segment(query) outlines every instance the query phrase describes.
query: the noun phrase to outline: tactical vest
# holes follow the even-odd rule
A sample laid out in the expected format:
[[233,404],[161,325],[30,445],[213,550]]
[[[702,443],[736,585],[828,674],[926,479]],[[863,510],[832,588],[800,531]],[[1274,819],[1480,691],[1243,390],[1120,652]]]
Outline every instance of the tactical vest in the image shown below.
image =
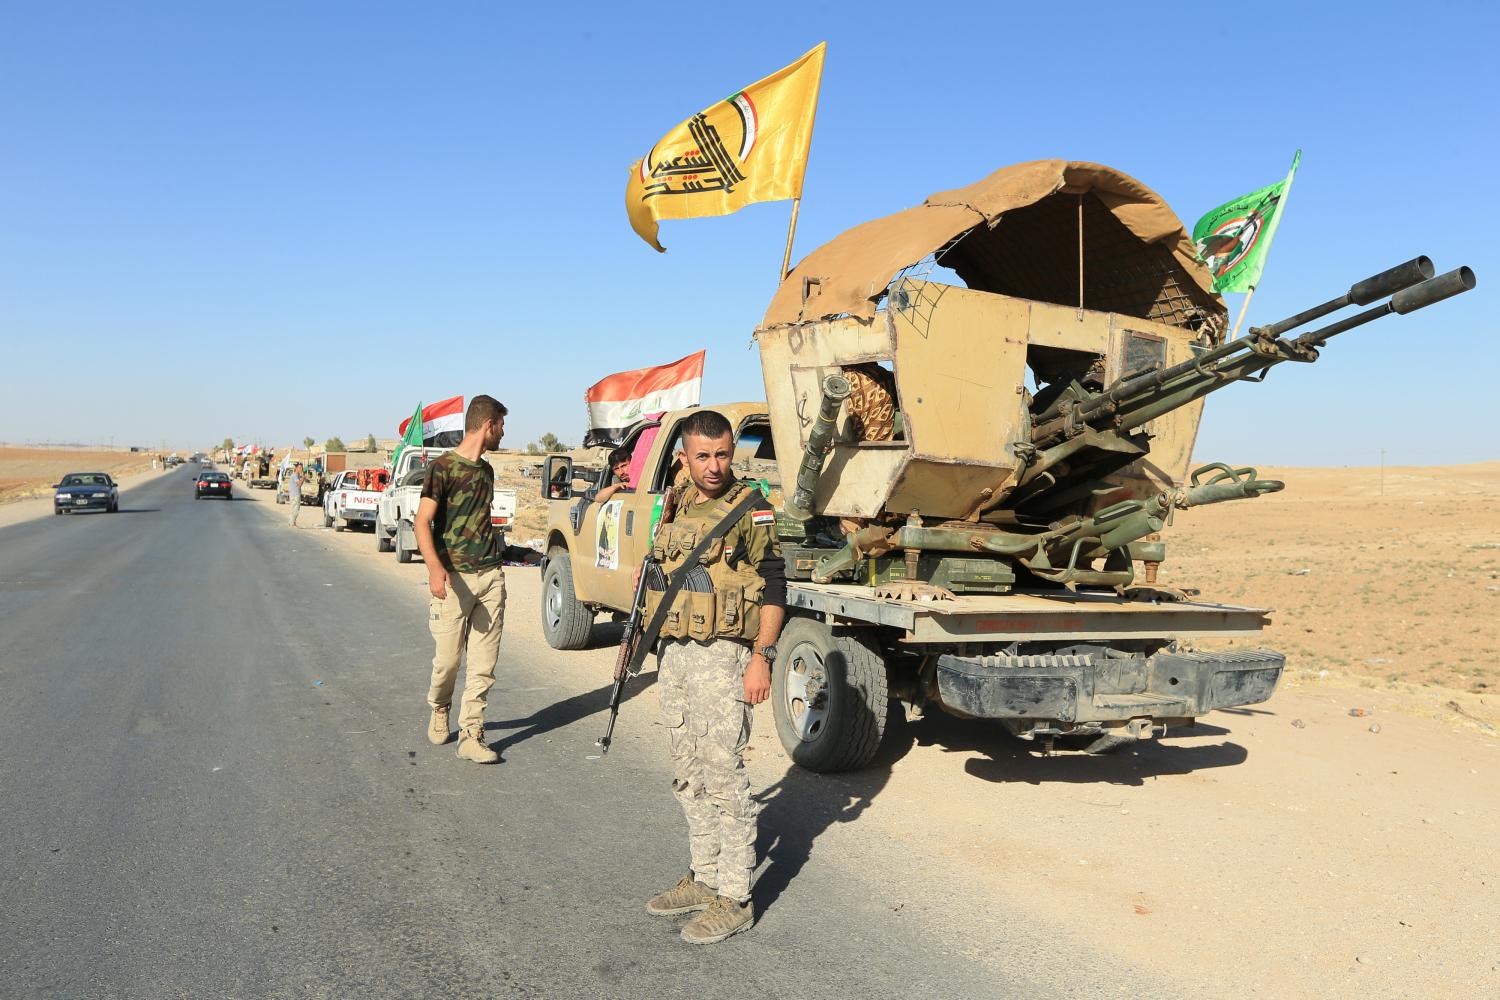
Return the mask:
[[[686,638],[701,641],[723,638],[754,641],[758,634],[761,598],[766,584],[754,565],[731,566],[728,560],[751,521],[747,512],[740,521],[698,558],[702,571],[690,573],[688,585],[676,594],[659,634],[664,638]],[[667,576],[676,573],[704,536],[710,533],[751,487],[737,483],[715,502],[710,517],[690,517],[659,525],[651,553]],[[661,603],[665,590],[651,588],[648,580],[644,617],[649,622]],[[687,510],[697,495],[697,488],[689,485],[676,510]],[[702,578],[704,570],[708,580],[694,591],[694,577]]]

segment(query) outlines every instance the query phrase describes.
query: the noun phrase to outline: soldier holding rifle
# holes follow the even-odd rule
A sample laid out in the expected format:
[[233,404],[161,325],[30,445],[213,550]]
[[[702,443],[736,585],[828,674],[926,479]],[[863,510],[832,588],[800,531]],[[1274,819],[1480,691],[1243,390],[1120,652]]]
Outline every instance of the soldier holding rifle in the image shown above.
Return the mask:
[[682,421],[679,458],[690,480],[670,494],[643,575],[644,631],[639,640],[647,647],[660,634],[658,678],[662,725],[667,729],[674,770],[672,787],[688,821],[691,870],[672,888],[648,900],[647,911],[661,916],[701,911],[682,930],[682,938],[692,944],[712,944],[750,927],[754,919],[750,889],[755,857],[757,803],[752,796],[742,757],[750,735],[753,706],[769,697],[772,664],[785,613],[786,583],[772,508],[756,488],[737,481],[731,469],[734,443],[731,424],[717,411],[701,410]]

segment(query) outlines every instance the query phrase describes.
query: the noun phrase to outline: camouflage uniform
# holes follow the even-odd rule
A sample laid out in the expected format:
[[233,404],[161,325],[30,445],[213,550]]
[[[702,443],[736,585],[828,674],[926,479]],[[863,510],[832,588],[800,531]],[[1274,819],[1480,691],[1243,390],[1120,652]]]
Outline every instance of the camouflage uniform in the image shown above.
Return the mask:
[[450,450],[432,462],[423,484],[422,497],[437,502],[433,523],[433,543],[440,561],[450,574],[446,597],[430,599],[429,627],[436,644],[428,702],[434,709],[446,708],[451,702],[461,658],[467,652],[467,678],[459,718],[459,727],[482,726],[488,691],[493,684],[504,618],[505,596],[501,538],[490,522],[495,473],[487,461],[473,462]]
[[[700,640],[684,637],[662,639],[658,663],[658,685],[661,708],[660,723],[667,729],[674,768],[673,791],[683,809],[689,828],[691,867],[695,880],[740,904],[749,901],[760,807],[752,796],[743,756],[751,732],[752,706],[745,701],[743,679],[750,657],[759,608],[746,609],[739,621],[725,621],[722,608],[715,614],[719,635]],[[753,575],[761,561],[781,558],[768,503],[761,501],[731,529],[706,559],[729,567],[729,572]],[[733,486],[718,502],[693,503],[697,490],[689,489],[674,518],[675,525],[698,520],[706,532],[738,498]],[[744,600],[759,602],[760,589],[754,586]]]

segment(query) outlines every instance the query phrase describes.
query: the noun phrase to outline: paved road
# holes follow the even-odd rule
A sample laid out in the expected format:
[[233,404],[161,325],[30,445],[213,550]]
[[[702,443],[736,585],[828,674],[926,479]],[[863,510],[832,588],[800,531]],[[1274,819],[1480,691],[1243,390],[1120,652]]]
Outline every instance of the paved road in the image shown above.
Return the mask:
[[586,760],[606,693],[559,684],[555,655],[536,641],[534,581],[518,580],[490,721],[506,763],[480,769],[421,739],[428,657],[422,595],[411,576],[365,573],[316,545],[317,531],[291,532],[263,493],[254,500],[194,502],[186,469],[126,492],[120,514],[50,517],[0,530],[0,858],[0,995],[7,997],[894,997],[1049,997],[1162,993],[1079,943],[1042,935],[1024,912],[1003,912],[967,891],[963,871],[937,870],[878,837],[857,858],[814,849],[829,825],[854,820],[867,801],[859,776],[825,780],[793,770],[766,795],[757,928],[714,948],[690,948],[675,936],[682,921],[646,916],[641,903],[684,868],[685,830],[667,791],[665,752],[635,732],[604,762]]

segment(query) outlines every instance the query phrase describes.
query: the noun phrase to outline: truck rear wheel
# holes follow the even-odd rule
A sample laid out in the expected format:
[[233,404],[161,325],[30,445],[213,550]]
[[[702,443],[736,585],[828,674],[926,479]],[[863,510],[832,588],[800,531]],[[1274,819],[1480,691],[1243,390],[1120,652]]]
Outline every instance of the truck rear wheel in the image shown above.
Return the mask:
[[856,770],[873,760],[884,735],[889,706],[885,661],[876,646],[856,634],[835,635],[826,623],[812,618],[796,617],[788,621],[777,644],[779,653],[773,669],[771,698],[778,736],[788,755],[801,767],[821,773]]
[[585,648],[589,640],[594,618],[594,612],[577,600],[574,588],[570,557],[563,551],[549,557],[542,583],[542,624],[545,637],[552,648],[562,650],[576,650]]
[[375,534],[377,545],[377,551],[382,553],[391,551],[393,547],[391,537],[381,525],[377,522],[375,529]]

